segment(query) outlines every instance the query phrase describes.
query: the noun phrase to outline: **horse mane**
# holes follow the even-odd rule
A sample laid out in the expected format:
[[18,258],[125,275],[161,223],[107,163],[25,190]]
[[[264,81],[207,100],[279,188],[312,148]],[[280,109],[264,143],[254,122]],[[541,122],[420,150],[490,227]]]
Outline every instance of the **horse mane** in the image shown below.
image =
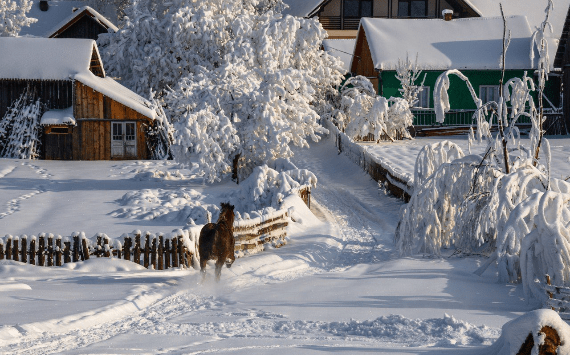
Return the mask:
[[219,217],[217,223],[225,222],[225,223],[229,229],[233,231],[233,225],[235,217],[234,210],[234,206],[228,203],[221,203],[221,209]]

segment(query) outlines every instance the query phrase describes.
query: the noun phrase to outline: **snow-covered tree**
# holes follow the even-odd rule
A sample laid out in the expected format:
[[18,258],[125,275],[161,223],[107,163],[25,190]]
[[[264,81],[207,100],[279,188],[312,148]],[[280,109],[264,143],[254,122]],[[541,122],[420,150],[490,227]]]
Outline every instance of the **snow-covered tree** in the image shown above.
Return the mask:
[[392,98],[388,99],[377,95],[371,82],[366,78],[362,76],[356,76],[348,79],[341,89],[340,107],[334,114],[333,122],[350,137],[355,140],[363,138],[371,134],[378,140],[381,137],[386,137],[392,141],[400,137],[410,137],[407,128],[413,124],[413,117],[408,102],[401,98]]
[[292,156],[290,144],[303,147],[308,146],[307,138],[319,141],[319,134],[326,131],[318,124],[319,112],[323,111],[327,96],[340,84],[342,77],[341,61],[319,49],[327,33],[316,20],[282,16],[278,11],[284,6],[279,0],[211,0],[205,1],[175,0],[156,9],[141,2],[135,2],[118,34],[102,35],[103,54],[111,75],[121,77],[123,83],[140,93],[146,93],[150,86],[164,102],[166,112],[173,123],[175,144],[173,150],[176,160],[187,162],[190,154],[196,154],[209,181],[214,181],[231,169],[234,158],[238,155],[248,168],[279,158]]
[[420,85],[416,85],[416,82],[419,78],[422,72],[418,65],[418,54],[414,63],[407,56],[405,61],[399,59],[396,69],[396,78],[400,81],[401,87],[399,90],[403,99],[407,101],[410,107],[414,107],[418,101],[418,96],[422,89],[423,83],[425,82],[426,74]]
[[37,21],[37,19],[27,17],[27,14],[31,9],[33,2],[32,0],[0,0],[0,37],[17,36],[23,27],[29,26]]
[[31,159],[35,159],[39,157],[41,142],[41,135],[40,119],[44,109],[44,105],[35,96],[32,90],[26,89],[19,98],[12,105],[0,121],[0,156],[8,158]]

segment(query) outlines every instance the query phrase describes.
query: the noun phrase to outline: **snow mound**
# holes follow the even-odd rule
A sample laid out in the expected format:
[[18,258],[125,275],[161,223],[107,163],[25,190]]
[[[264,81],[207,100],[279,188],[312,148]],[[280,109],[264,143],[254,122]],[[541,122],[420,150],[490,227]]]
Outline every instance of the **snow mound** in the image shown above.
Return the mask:
[[489,355],[509,355],[518,353],[529,334],[533,334],[534,345],[532,354],[538,354],[538,348],[544,341],[544,335],[540,332],[543,327],[548,326],[554,329],[559,335],[561,344],[557,352],[558,355],[570,354],[570,326],[564,321],[559,316],[555,311],[544,309],[540,309],[528,313],[505,324],[502,329],[502,335],[487,353]]
[[174,222],[194,224],[205,224],[217,218],[219,211],[218,206],[211,204],[207,204],[202,201],[206,197],[194,189],[188,188],[181,188],[177,190],[147,189],[128,192],[118,201],[123,207],[112,212],[112,216],[123,218],[132,218],[146,220],[153,220],[169,222]]
[[70,263],[66,263],[60,268],[89,273],[101,273],[124,272],[146,270],[146,268],[131,261],[115,258],[92,258],[88,260]]
[[395,344],[406,344],[411,347],[446,347],[469,346],[491,344],[492,340],[498,337],[498,329],[490,328],[486,326],[476,326],[456,319],[446,314],[440,319],[410,319],[400,315],[383,316],[376,319],[363,321],[351,320],[347,322],[313,322],[309,321],[281,322],[277,323],[273,330],[278,333],[299,334],[320,331],[337,336],[350,338],[363,337]]

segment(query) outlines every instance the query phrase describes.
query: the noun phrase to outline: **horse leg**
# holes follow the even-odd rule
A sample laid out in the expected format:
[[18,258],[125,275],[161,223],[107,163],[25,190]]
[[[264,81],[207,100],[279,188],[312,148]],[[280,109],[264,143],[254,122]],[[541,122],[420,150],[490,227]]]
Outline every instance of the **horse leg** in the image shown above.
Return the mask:
[[220,280],[222,267],[224,263],[224,261],[220,258],[216,261],[215,268],[215,272],[216,282],[219,282]]
[[206,266],[207,260],[205,257],[204,259],[200,259],[200,270],[202,277],[202,282],[204,281],[206,274]]
[[235,261],[235,254],[232,252],[226,260],[226,267],[229,268],[230,268]]

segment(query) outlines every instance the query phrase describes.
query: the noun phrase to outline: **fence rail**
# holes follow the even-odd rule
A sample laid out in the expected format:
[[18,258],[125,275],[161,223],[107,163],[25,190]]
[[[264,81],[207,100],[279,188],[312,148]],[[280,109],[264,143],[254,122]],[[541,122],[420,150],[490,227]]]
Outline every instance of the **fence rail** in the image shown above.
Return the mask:
[[551,280],[549,275],[545,275],[546,279],[546,284],[543,284],[542,286],[548,297],[545,305],[549,307],[553,310],[558,312],[561,318],[566,320],[570,320],[570,288],[563,286],[556,286],[551,284]]

